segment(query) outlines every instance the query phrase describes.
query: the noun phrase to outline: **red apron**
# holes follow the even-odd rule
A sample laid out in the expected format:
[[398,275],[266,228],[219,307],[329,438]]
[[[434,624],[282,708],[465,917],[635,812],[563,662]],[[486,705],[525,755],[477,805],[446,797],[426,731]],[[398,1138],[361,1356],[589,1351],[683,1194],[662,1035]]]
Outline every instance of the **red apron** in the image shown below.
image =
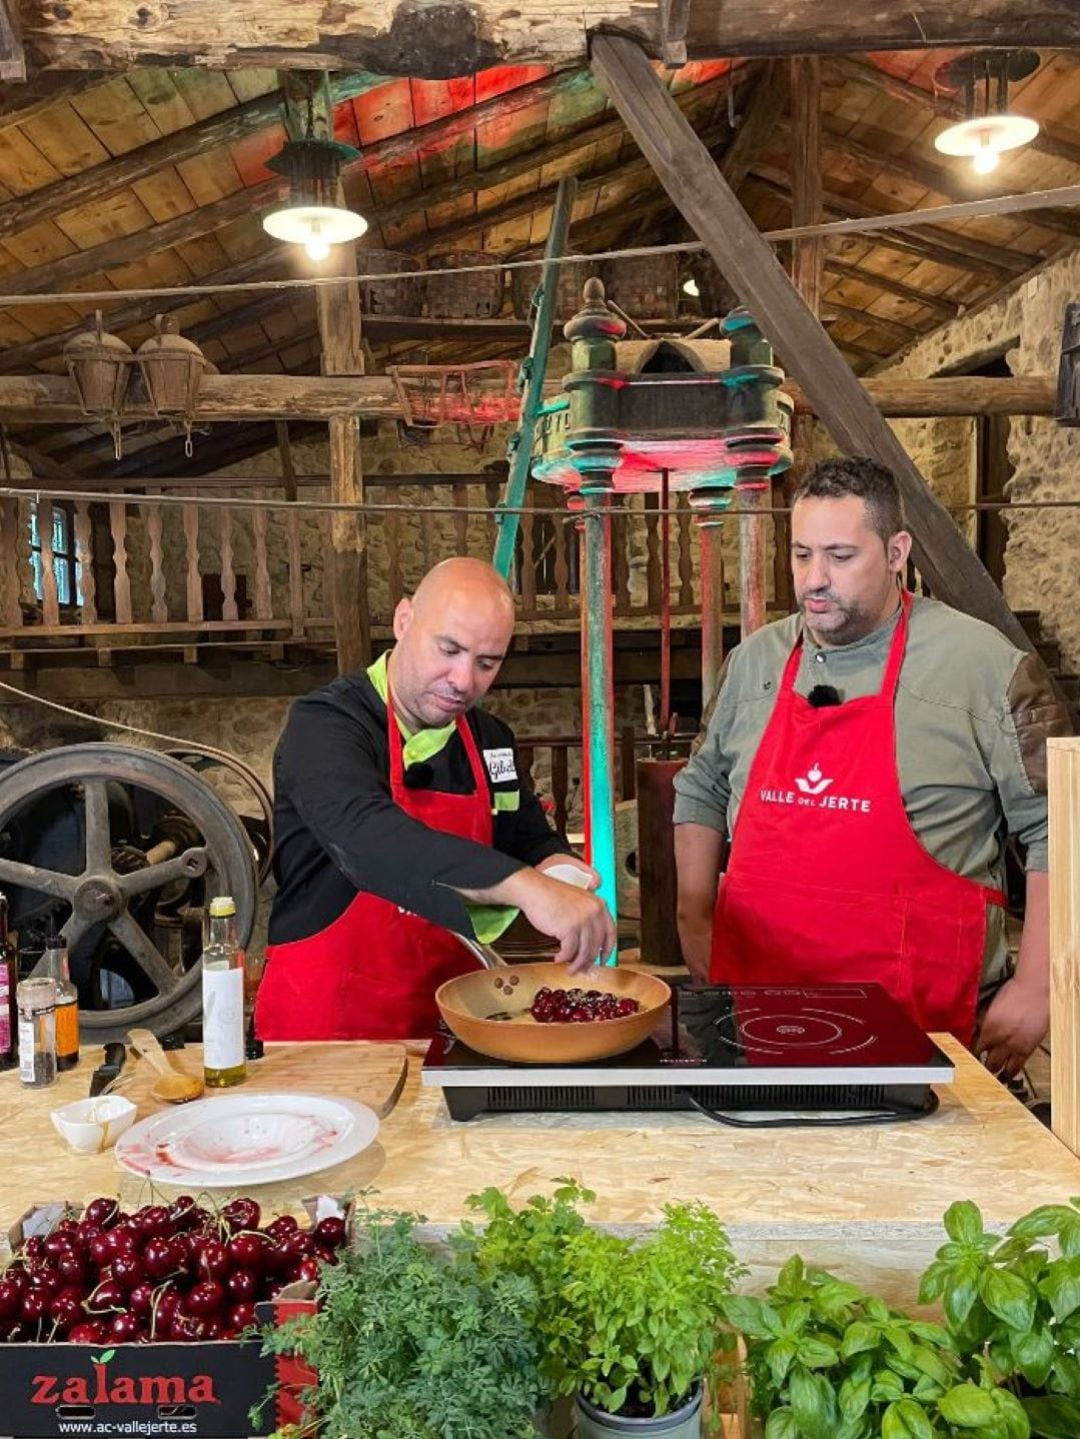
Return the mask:
[[711,955],[711,980],[727,984],[802,984],[872,981],[884,987],[926,1031],[949,1031],[966,1044],[972,1041],[985,944],[987,904],[1003,904],[1002,892],[958,875],[934,859],[915,836],[905,811],[896,762],[895,695],[906,646],[911,597],[905,591],[880,693],[817,709],[793,690],[803,649],[801,636],[787,661],[775,707],[752,764],[716,906]]
[[[256,1029],[262,1040],[384,1040],[427,1037],[435,1033],[439,1018],[434,999],[435,990],[446,980],[478,967],[467,951],[449,932],[375,895],[359,892],[341,916],[311,938],[266,947],[266,971],[256,1001]],[[435,830],[491,846],[493,831],[487,776],[470,728],[463,715],[457,719],[457,731],[465,747],[473,775],[474,793],[461,795],[406,787],[403,778],[403,745],[388,692],[387,713],[392,799],[406,814]]]

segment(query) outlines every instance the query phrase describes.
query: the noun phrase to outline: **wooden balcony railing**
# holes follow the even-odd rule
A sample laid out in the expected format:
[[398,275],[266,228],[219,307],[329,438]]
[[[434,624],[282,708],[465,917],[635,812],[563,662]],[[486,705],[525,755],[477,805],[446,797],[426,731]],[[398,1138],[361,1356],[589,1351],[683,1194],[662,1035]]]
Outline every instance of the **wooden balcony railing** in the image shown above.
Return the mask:
[[[208,643],[240,637],[290,641],[329,640],[334,629],[328,573],[330,511],[314,508],[325,492],[308,485],[303,500],[289,500],[275,482],[212,479],[199,486],[87,499],[56,491],[0,500],[0,637],[21,642],[96,637],[99,644]],[[388,628],[396,604],[434,563],[457,554],[490,558],[495,542],[499,481],[404,483],[389,475],[366,480],[367,518],[368,603],[373,630]],[[579,623],[579,535],[556,493],[539,485],[529,492],[533,512],[521,516],[518,545],[517,590],[519,620],[544,626],[571,628]],[[612,521],[614,609],[617,626],[655,624],[661,608],[661,536],[656,504],[651,498]],[[697,616],[700,600],[694,520],[684,500],[672,517],[670,542],[671,610],[676,619]],[[726,617],[736,618],[737,574],[723,585]]]

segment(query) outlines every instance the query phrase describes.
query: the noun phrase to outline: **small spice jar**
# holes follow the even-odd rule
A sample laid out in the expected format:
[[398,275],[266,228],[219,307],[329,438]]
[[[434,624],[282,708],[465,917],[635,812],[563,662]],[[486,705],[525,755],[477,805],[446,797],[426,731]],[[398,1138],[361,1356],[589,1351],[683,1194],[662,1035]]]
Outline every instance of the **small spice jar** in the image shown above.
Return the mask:
[[55,1023],[57,988],[55,980],[48,978],[30,978],[19,983],[17,991],[20,1079],[26,1087],[44,1087],[54,1083],[57,1077],[57,1065]]

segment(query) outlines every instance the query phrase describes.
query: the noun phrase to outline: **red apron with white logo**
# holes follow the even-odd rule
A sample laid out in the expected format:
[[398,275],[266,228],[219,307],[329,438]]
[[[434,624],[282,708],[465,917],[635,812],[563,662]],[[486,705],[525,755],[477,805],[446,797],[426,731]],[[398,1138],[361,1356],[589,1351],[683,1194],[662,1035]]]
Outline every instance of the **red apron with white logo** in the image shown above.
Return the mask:
[[[312,938],[267,947],[265,973],[256,1001],[256,1030],[261,1039],[271,1041],[341,1040],[383,1040],[430,1037],[436,1030],[439,1018],[433,995],[442,982],[478,967],[466,949],[448,931],[372,894],[359,893],[340,917]],[[392,799],[406,814],[433,829],[491,846],[493,831],[487,777],[470,728],[463,715],[457,719],[457,729],[469,757],[475,792],[462,795],[406,788],[403,777],[403,745],[388,692],[387,711]]]
[[972,1042],[985,947],[987,904],[1003,904],[1002,892],[958,875],[934,859],[915,836],[905,811],[896,760],[895,695],[906,646],[911,596],[905,591],[880,693],[817,709],[793,690],[802,654],[801,636],[788,659],[774,710],[754,758],[733,834],[730,858],[719,888],[713,931],[710,978],[724,984],[811,984],[873,981],[884,987],[926,1031],[949,1031],[968,1045]]

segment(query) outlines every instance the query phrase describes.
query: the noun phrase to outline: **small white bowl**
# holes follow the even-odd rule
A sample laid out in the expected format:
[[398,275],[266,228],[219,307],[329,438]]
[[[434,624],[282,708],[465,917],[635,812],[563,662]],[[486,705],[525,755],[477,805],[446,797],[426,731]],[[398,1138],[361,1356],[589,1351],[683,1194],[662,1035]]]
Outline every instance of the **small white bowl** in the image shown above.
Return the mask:
[[77,1153],[98,1153],[112,1146],[132,1123],[136,1113],[136,1106],[129,1100],[117,1094],[72,1102],[50,1112],[55,1129]]

